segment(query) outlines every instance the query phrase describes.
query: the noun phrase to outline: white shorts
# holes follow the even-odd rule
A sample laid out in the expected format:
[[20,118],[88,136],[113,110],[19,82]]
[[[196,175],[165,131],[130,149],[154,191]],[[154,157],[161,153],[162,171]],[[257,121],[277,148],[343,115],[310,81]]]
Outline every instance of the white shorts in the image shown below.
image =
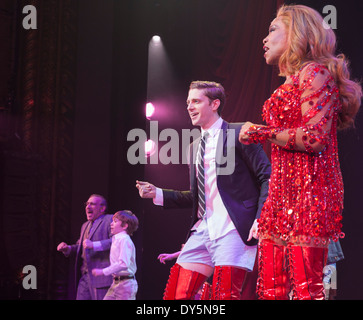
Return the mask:
[[254,266],[257,250],[257,245],[253,246],[248,246],[244,244],[237,230],[232,230],[225,235],[215,240],[210,240],[207,227],[205,230],[192,232],[190,237],[185,244],[177,260],[177,263],[200,263],[208,265],[212,267],[219,266],[231,266],[243,268],[248,271],[252,271]]

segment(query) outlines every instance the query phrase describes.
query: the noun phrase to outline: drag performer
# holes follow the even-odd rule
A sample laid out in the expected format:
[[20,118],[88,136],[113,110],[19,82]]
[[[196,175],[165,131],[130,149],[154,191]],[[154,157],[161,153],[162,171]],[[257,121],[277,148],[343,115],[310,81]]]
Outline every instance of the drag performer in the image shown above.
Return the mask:
[[[199,288],[213,273],[212,290],[212,300],[240,300],[242,286],[246,273],[253,269],[257,248],[257,241],[250,232],[256,228],[251,228],[257,221],[268,192],[268,183],[270,175],[270,163],[260,144],[243,145],[238,140],[241,124],[232,124],[226,122],[219,116],[225,100],[224,88],[216,82],[197,81],[191,83],[187,100],[188,110],[193,125],[201,127],[202,139],[197,139],[190,147],[190,181],[191,189],[187,191],[180,191],[160,189],[147,182],[137,181],[137,187],[142,198],[153,198],[155,204],[160,204],[167,208],[193,208],[193,218],[191,232],[174,266],[172,267],[164,295],[165,300],[193,299]],[[232,165],[233,171],[225,170]]]
[[285,83],[279,87],[265,103],[263,107],[263,116],[268,126],[256,125],[248,122],[241,128],[240,141],[246,144],[270,141],[272,145],[271,159],[272,171],[268,196],[258,221],[259,249],[259,275],[257,289],[260,299],[287,299],[287,294],[292,290],[292,299],[324,299],[323,276],[323,268],[326,263],[328,242],[345,236],[342,232],[343,184],[338,156],[337,139],[337,129],[349,127],[353,122],[360,105],[362,93],[361,88],[356,82],[349,80],[350,75],[344,55],[335,56],[336,37],[334,33],[325,23],[319,13],[308,7],[300,5],[281,6],[270,26],[268,35],[263,41],[266,63],[272,65],[278,65],[281,76],[287,77]]

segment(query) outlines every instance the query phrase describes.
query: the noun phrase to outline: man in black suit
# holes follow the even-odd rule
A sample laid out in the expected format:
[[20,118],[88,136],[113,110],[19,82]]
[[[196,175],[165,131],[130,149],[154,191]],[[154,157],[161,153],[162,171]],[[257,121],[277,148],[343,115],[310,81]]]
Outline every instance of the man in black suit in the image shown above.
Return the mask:
[[242,124],[233,124],[225,122],[220,116],[225,100],[224,88],[218,82],[196,81],[191,83],[187,100],[188,110],[193,125],[201,127],[202,138],[192,142],[189,152],[191,189],[187,191],[160,189],[147,182],[137,181],[136,185],[142,198],[152,198],[155,204],[162,205],[166,208],[193,208],[193,217],[191,231],[175,265],[172,267],[164,295],[164,299],[193,299],[196,293],[205,280],[214,272],[212,288],[212,299],[219,300],[240,299],[243,281],[247,271],[253,271],[257,248],[257,221],[268,192],[268,184],[271,170],[269,161],[261,146],[253,144],[247,146],[239,143],[238,137]]

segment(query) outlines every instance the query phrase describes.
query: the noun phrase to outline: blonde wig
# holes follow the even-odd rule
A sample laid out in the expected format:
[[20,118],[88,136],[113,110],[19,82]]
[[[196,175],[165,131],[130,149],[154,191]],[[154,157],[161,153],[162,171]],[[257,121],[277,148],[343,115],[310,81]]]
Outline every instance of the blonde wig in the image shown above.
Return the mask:
[[349,127],[354,124],[354,119],[360,107],[362,95],[362,89],[359,83],[350,80],[349,63],[343,53],[335,56],[336,46],[336,37],[334,32],[324,21],[321,15],[313,9],[302,5],[284,5],[278,10],[277,17],[286,25],[288,32],[288,48],[282,55],[279,60],[280,75],[285,76],[291,75],[309,63],[314,62],[321,64],[328,68],[339,89],[342,106],[338,126],[341,129]]

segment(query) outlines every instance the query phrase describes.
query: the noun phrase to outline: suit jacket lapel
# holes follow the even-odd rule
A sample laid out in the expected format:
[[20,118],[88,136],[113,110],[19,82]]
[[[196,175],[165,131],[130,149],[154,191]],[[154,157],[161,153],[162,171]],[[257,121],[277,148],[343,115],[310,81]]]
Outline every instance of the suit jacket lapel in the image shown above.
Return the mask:
[[93,226],[92,226],[90,231],[89,232],[89,239],[91,239],[91,238],[96,230],[97,230],[98,226],[100,225],[102,221],[102,217],[99,218],[95,220],[97,221],[94,221]]
[[81,254],[83,246],[83,242],[85,239],[84,240],[85,233],[88,227],[91,222],[92,221],[86,221],[88,222],[84,224],[84,227],[82,227],[81,232],[80,238],[80,242],[77,249],[77,255],[80,254]]
[[86,231],[89,227],[89,226],[91,223],[91,221],[87,221],[87,224],[86,222],[85,226],[82,231],[81,238],[82,242],[83,242]]

